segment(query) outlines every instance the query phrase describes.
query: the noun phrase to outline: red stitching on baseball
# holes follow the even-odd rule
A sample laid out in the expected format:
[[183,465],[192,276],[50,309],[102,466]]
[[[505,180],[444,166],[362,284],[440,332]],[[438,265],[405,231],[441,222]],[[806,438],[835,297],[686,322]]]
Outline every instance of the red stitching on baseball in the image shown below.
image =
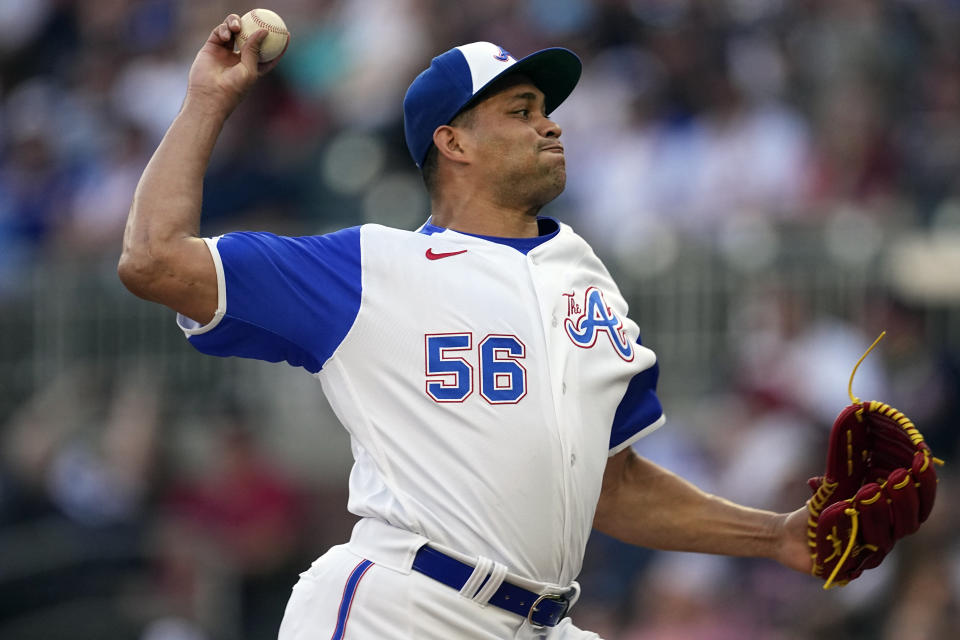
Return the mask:
[[264,28],[274,33],[282,34],[284,35],[288,33],[287,30],[268,23],[263,20],[254,12],[252,12],[250,17],[257,23],[260,28]]

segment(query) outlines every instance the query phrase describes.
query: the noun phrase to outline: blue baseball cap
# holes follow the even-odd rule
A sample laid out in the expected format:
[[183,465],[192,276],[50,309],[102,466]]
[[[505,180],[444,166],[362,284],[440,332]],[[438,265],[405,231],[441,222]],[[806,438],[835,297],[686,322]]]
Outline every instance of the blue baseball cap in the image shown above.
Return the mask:
[[578,56],[566,48],[549,48],[536,52],[518,60],[500,46],[487,42],[476,42],[456,47],[434,58],[430,66],[413,81],[407,91],[403,102],[405,139],[414,162],[421,167],[433,142],[433,134],[438,127],[448,124],[462,111],[478,102],[492,83],[509,74],[525,74],[544,93],[546,111],[548,115],[568,97],[578,82],[582,66]]

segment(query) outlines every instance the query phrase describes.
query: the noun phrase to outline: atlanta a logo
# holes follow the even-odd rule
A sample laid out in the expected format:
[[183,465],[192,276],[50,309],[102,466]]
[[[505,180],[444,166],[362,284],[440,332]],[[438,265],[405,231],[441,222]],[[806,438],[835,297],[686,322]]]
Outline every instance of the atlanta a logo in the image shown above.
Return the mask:
[[574,298],[576,293],[562,294],[567,300],[567,317],[564,323],[565,332],[575,345],[582,348],[590,348],[595,345],[599,333],[605,333],[618,355],[627,362],[632,361],[634,356],[632,344],[625,334],[623,323],[606,303],[599,288],[591,286],[584,293],[582,307]]

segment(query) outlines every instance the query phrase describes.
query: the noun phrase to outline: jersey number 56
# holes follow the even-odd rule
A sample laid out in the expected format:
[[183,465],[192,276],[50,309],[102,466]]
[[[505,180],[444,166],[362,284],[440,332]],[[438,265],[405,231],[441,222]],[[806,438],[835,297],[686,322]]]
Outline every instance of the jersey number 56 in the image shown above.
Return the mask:
[[425,360],[426,394],[438,403],[457,403],[465,401],[474,391],[474,362],[478,367],[479,395],[489,404],[515,404],[525,396],[527,387],[526,370],[521,362],[526,356],[525,346],[515,335],[489,334],[479,341],[474,354],[473,336],[472,332],[425,334]]

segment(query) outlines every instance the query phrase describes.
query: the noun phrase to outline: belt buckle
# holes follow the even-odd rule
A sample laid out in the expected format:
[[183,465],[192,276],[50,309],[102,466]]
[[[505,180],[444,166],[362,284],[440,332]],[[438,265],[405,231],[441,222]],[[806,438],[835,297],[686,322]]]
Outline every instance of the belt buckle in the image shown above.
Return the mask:
[[531,607],[526,617],[527,622],[533,627],[537,629],[541,629],[547,626],[533,621],[533,616],[537,610],[538,605],[545,600],[550,600],[564,604],[564,609],[556,621],[560,621],[569,609],[569,600],[565,597],[559,594],[543,594],[538,597]]

